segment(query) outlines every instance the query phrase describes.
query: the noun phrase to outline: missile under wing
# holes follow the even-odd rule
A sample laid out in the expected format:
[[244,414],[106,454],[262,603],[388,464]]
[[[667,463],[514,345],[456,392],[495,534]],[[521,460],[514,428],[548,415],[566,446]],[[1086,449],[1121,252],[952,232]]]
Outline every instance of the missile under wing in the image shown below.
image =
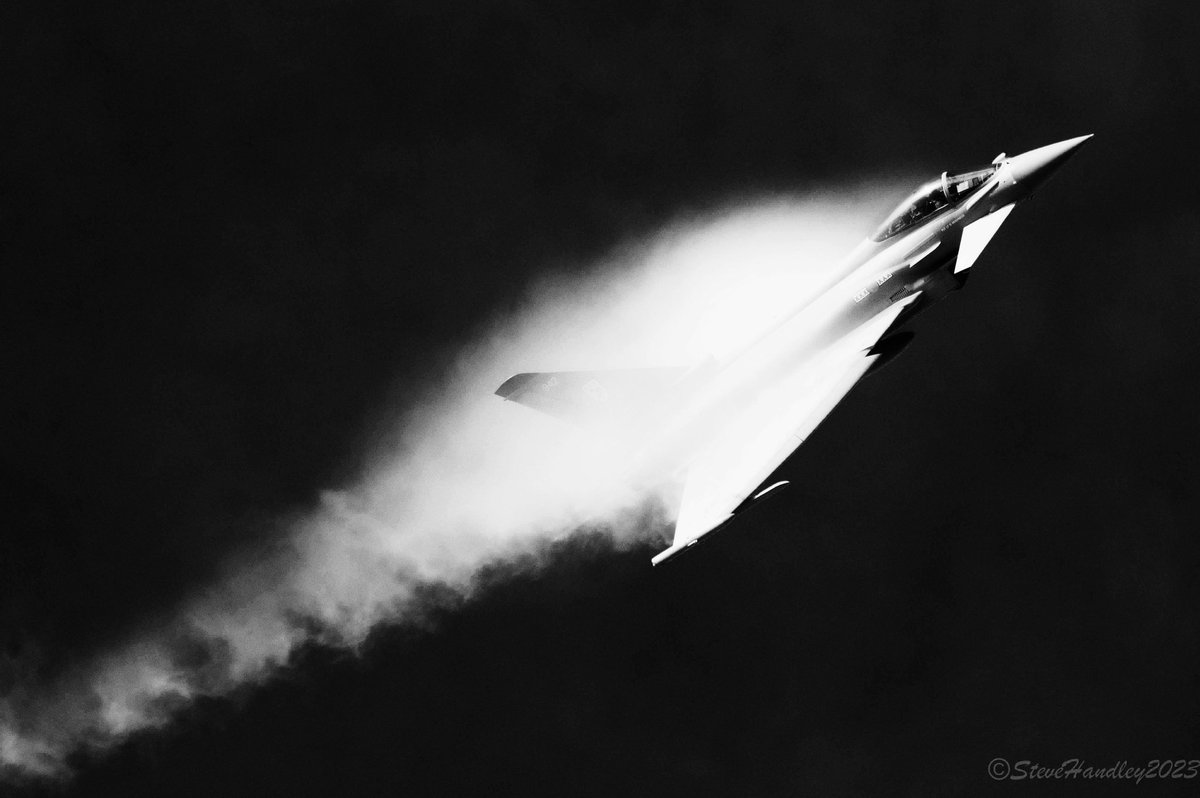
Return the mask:
[[657,565],[685,551],[785,482],[768,480],[862,377],[895,355],[912,336],[896,329],[931,303],[962,286],[971,267],[1015,206],[1037,189],[1090,135],[1051,144],[1010,158],[1001,153],[988,167],[939,177],[923,185],[837,267],[830,285],[748,346],[720,362],[710,361],[691,368],[641,369],[517,374],[495,391],[502,397],[630,441],[632,469],[643,477],[658,473],[686,473],[672,545],[652,560]]

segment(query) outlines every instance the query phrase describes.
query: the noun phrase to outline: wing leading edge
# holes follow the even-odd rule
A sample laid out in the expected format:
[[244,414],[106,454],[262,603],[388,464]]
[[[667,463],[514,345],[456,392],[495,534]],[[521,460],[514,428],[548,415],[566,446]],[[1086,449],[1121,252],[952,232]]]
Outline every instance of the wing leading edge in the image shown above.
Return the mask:
[[672,545],[651,560],[657,566],[686,550],[706,535],[726,524],[738,512],[753,503],[746,500],[770,491],[755,492],[770,475],[812,433],[881,355],[871,350],[907,307],[919,297],[919,291],[890,306],[885,312],[860,326],[791,378],[757,394],[691,464],[685,485]]

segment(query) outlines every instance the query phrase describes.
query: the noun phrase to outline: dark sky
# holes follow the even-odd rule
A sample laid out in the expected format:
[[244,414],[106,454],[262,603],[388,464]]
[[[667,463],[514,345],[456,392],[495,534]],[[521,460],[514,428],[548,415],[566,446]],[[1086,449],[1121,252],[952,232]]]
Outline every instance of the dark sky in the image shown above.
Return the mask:
[[[996,238],[966,289],[922,317],[905,357],[860,386],[786,468],[795,485],[737,533],[668,570],[650,570],[651,546],[624,552],[586,529],[528,559],[494,564],[467,605],[431,586],[427,625],[378,629],[360,656],[310,645],[268,686],[193,704],[169,730],[138,735],[104,758],[83,761],[67,790],[78,795],[734,795],[972,794],[995,787],[984,771],[991,758],[1111,762],[1200,757],[1200,544],[1197,540],[1200,426],[1193,390],[1200,364],[1197,14],[1188,3],[600,3],[238,2],[7,3],[0,12],[0,258],[4,265],[4,526],[0,538],[0,694],[21,678],[47,679],[203,588],[229,559],[270,544],[278,516],[312,507],[320,488],[352,484],[381,413],[412,387],[440,380],[453,351],[551,264],[584,264],[679,214],[741,196],[960,168],[1089,131],[1097,136]],[[1197,790],[1195,781],[1129,789]]]

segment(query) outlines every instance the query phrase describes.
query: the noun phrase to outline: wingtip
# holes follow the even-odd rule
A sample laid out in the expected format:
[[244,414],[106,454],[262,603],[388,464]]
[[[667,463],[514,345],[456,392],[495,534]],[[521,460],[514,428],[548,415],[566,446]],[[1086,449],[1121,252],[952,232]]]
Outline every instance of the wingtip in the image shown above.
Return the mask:
[[672,560],[698,543],[699,539],[697,538],[681,544],[674,545],[663,551],[651,558],[651,563],[653,567],[658,567]]

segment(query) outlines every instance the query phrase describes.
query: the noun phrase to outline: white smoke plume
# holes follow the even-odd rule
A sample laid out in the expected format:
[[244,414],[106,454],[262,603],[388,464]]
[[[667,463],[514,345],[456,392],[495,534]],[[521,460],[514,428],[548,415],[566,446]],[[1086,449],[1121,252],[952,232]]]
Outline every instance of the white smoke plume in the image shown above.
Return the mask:
[[667,533],[674,509],[650,487],[622,484],[608,452],[583,432],[492,395],[512,372],[683,365],[747,339],[800,296],[811,291],[860,237],[890,191],[875,188],[837,196],[778,198],[677,221],[647,240],[629,243],[579,277],[547,275],[530,287],[520,310],[479,330],[474,344],[433,364],[444,377],[394,412],[395,424],[365,461],[365,477],[355,489],[323,494],[318,511],[290,522],[285,545],[229,563],[224,577],[150,628],[47,685],[28,678],[0,700],[0,777],[67,776],[67,757],[76,750],[102,751],[133,732],[166,724],[177,709],[198,696],[219,695],[270,676],[299,645],[312,640],[354,648],[376,624],[413,621],[414,590],[429,583],[447,584],[469,599],[472,574],[487,563],[533,549],[536,543],[586,525],[608,531],[623,544]]

